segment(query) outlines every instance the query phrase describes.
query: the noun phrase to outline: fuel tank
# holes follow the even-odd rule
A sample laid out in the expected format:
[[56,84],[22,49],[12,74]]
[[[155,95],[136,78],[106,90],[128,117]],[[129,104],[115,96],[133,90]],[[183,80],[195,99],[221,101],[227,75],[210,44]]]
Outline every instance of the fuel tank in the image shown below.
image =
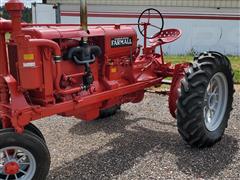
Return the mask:
[[113,27],[107,27],[103,28],[105,36],[105,57],[108,58],[117,58],[121,57],[126,56],[130,57],[136,50],[137,46],[137,34],[134,28],[129,26],[120,26],[116,25]]

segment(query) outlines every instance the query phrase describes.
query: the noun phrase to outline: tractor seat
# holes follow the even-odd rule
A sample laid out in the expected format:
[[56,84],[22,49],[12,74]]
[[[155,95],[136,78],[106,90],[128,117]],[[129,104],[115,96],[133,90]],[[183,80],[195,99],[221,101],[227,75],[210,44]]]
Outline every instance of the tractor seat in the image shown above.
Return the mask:
[[168,29],[161,31],[161,33],[154,38],[149,40],[149,41],[151,44],[151,46],[155,46],[162,45],[168,43],[173,42],[180,38],[182,34],[181,30],[177,29]]

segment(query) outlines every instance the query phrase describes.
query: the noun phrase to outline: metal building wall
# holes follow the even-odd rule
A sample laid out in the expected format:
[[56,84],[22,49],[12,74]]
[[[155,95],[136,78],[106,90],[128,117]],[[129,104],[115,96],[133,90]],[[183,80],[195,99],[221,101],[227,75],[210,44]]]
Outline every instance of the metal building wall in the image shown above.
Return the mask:
[[[168,54],[186,54],[192,52],[200,52],[210,50],[215,50],[225,54],[240,55],[240,17],[239,8],[222,8],[218,9],[214,8],[180,7],[165,7],[155,5],[154,7],[161,11],[165,18],[165,28],[178,28],[182,30],[183,34],[179,40],[164,47],[164,52]],[[105,24],[124,23],[136,23],[141,11],[148,7],[148,5],[137,6],[115,5],[91,5],[87,6],[89,11],[88,18],[90,24],[101,23]],[[60,4],[61,8],[61,23],[80,23],[80,9],[79,5],[68,3]],[[46,8],[37,8],[36,14],[39,14],[37,21],[34,23],[45,23],[45,21],[49,19],[45,12]],[[158,19],[153,18],[151,22],[156,25],[158,24]],[[50,10],[55,11],[52,7],[54,4],[48,4]],[[143,41],[142,36],[139,35],[139,43]],[[42,4],[37,4],[37,6],[42,6]],[[39,12],[42,9],[43,13]],[[135,32],[138,32],[137,28]]]
[[[180,7],[199,7],[218,8],[240,8],[240,0],[88,0],[89,5],[90,4],[98,4],[117,5],[141,5],[145,6],[146,5],[150,6],[149,5],[153,6],[154,5],[161,6]],[[80,0],[49,0],[46,2],[51,3],[61,3],[65,4],[75,3],[79,3]]]

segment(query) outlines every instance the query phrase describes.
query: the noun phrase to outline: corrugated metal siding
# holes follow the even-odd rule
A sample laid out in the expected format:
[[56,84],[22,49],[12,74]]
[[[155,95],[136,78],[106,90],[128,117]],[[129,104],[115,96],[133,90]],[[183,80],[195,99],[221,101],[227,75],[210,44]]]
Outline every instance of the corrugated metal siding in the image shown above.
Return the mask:
[[[199,7],[226,8],[240,8],[240,0],[88,0],[88,3],[91,4],[98,4],[117,5],[137,5],[150,6],[156,5],[161,6],[180,7]],[[66,4],[73,3],[79,3],[80,0],[49,0],[46,2],[51,3],[64,3],[62,4],[68,3]]]

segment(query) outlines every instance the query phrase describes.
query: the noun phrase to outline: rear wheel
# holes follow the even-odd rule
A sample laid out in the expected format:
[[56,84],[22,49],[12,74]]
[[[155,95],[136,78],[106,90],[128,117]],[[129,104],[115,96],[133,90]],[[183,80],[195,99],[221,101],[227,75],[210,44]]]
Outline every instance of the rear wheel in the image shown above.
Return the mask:
[[21,179],[22,180],[28,180],[32,179],[37,180],[41,180],[46,179],[49,170],[50,164],[50,155],[48,149],[46,145],[41,138],[26,130],[22,135],[15,133],[13,129],[1,129],[0,132],[0,179],[9,180]]
[[223,135],[228,123],[228,121],[232,107],[234,88],[232,68],[228,59],[220,53],[214,52],[206,52],[208,53],[201,54],[189,68],[181,84],[180,96],[177,105],[177,117],[178,131],[186,142],[192,146],[199,147],[207,147],[213,145],[220,140]]

